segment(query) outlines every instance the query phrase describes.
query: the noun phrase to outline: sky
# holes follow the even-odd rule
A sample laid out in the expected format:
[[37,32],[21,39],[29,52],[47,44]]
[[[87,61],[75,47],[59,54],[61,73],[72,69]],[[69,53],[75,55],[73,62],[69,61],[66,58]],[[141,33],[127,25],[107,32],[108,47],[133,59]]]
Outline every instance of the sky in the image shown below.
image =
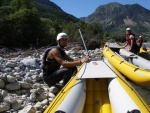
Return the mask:
[[94,13],[94,12],[100,5],[104,5],[109,3],[112,2],[117,2],[124,5],[129,4],[138,4],[144,7],[145,8],[150,10],[150,0],[49,0],[53,2],[57,5],[64,11],[67,13],[72,15],[78,18],[82,17],[86,17],[93,13]]

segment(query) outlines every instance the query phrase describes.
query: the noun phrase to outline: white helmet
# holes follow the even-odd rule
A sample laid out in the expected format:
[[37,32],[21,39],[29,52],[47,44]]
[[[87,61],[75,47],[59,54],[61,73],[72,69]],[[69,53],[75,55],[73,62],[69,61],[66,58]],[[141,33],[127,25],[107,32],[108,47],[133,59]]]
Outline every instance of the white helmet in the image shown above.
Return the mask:
[[65,33],[59,33],[57,36],[57,41],[61,39],[62,38],[68,38],[68,35]]
[[127,28],[126,31],[131,31],[131,28]]

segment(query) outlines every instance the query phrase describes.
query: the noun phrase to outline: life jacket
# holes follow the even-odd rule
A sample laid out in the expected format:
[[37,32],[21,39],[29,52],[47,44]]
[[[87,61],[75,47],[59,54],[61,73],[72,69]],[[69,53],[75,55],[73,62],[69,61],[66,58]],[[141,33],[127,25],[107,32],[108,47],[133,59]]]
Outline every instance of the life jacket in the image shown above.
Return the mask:
[[139,39],[138,42],[140,44],[144,43],[143,42],[143,39]]
[[47,54],[48,56],[49,51],[53,48],[57,48],[62,56],[63,57],[67,54],[58,46],[53,46],[51,47],[46,49],[43,55],[42,62],[42,66],[41,66],[43,70],[43,73],[46,74],[50,74],[54,72],[59,69],[61,65],[54,59],[48,59]]
[[134,36],[133,41],[133,45],[136,44],[135,34],[130,34],[130,35],[126,37],[126,40],[129,45],[131,45],[131,40],[130,36],[133,35]]

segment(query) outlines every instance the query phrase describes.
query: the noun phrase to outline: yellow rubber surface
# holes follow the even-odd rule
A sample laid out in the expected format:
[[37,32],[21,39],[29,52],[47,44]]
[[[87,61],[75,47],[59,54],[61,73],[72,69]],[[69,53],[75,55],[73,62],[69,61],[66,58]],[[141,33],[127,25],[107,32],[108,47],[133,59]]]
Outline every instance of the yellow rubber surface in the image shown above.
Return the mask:
[[103,54],[105,58],[107,58],[111,65],[113,65],[116,69],[122,73],[131,80],[136,83],[140,85],[149,86],[150,84],[150,71],[142,69],[126,61],[115,54],[109,47],[105,47],[104,51],[103,49]]
[[86,84],[87,88],[86,93],[87,94],[86,99],[86,100],[83,113],[112,113],[111,107],[108,95],[108,88],[107,79],[102,79],[103,78],[99,79],[87,79],[87,86]]

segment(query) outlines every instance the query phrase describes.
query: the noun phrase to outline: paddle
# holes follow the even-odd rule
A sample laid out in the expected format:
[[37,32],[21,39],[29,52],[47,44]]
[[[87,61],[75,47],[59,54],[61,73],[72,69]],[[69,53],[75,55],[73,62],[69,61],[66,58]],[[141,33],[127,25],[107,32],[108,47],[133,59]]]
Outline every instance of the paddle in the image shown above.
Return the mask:
[[81,32],[80,28],[79,26],[79,31],[83,44],[85,49],[88,56],[90,57],[86,46],[85,43],[84,39]]

